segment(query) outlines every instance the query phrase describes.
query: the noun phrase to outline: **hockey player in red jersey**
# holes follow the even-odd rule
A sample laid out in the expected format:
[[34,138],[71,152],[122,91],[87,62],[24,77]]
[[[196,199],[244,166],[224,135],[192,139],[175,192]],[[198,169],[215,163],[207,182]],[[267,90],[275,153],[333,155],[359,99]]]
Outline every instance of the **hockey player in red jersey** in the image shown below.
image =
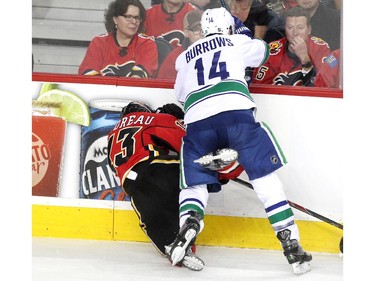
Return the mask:
[[[130,102],[123,110],[123,116],[108,135],[108,163],[117,174],[121,181],[124,190],[130,198],[132,206],[139,217],[141,228],[159,252],[165,256],[165,247],[172,243],[179,230],[179,205],[178,201],[179,195],[179,155],[182,138],[185,134],[185,128],[182,121],[184,114],[181,108],[174,104],[167,104],[154,111],[147,105],[139,102]],[[220,178],[224,183],[240,174],[242,170],[238,163],[226,163],[222,166],[218,165],[220,169],[225,167]],[[190,269],[197,271],[203,269],[205,263],[194,254],[191,247],[181,264]],[[210,191],[215,192],[220,191],[221,185],[212,185]],[[217,162],[210,165],[211,168]]]
[[105,15],[105,25],[108,33],[103,35],[98,35],[91,41],[84,58],[80,65],[78,73],[81,75],[88,75],[92,76],[96,75],[107,76],[136,77],[145,78],[155,77],[158,66],[158,55],[157,46],[153,38],[140,33],[143,29],[143,25],[146,14],[146,11],[142,4],[139,0],[115,0],[110,3]]
[[190,11],[197,8],[191,4],[187,2],[180,0],[164,0],[163,3],[152,6],[146,11],[146,19],[145,24],[146,34],[150,36],[158,37],[162,37],[169,42],[172,47],[174,48],[181,45],[185,37],[184,33],[184,29],[183,20],[185,15]]
[[324,60],[331,52],[327,43],[323,40],[319,38],[310,36],[311,31],[310,18],[309,14],[300,7],[295,7],[287,11],[286,16],[286,22],[285,27],[286,37],[269,43],[270,49],[270,54],[267,62],[254,71],[253,79],[253,83],[257,83],[279,85],[304,86],[314,86],[315,75],[320,68]]

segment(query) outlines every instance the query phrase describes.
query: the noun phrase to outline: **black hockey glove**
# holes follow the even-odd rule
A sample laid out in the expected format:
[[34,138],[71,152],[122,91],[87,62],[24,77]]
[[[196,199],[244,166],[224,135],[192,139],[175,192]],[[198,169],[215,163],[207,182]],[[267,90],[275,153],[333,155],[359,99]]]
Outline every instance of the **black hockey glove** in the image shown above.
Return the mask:
[[162,113],[169,114],[174,116],[178,119],[183,119],[184,117],[184,113],[182,109],[180,107],[173,103],[169,103],[164,105],[163,106],[156,109],[156,113]]

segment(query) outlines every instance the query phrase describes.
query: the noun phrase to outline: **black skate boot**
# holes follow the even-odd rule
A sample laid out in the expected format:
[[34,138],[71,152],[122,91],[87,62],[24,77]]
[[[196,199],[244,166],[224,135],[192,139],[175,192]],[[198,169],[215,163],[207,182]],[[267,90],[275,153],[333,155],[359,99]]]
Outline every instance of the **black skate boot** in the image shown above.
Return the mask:
[[284,254],[287,259],[288,263],[291,264],[295,275],[301,275],[306,273],[311,270],[311,266],[309,262],[312,260],[312,256],[308,253],[303,250],[296,239],[290,239],[290,230],[286,229],[277,233],[277,237],[281,242],[282,246],[284,250]]
[[171,261],[172,265],[176,265],[178,262],[182,261],[189,251],[189,250],[195,241],[196,237],[199,232],[200,228],[200,215],[196,212],[191,211],[189,216],[182,227],[174,242],[170,246],[170,250],[166,249],[167,254],[170,261]]

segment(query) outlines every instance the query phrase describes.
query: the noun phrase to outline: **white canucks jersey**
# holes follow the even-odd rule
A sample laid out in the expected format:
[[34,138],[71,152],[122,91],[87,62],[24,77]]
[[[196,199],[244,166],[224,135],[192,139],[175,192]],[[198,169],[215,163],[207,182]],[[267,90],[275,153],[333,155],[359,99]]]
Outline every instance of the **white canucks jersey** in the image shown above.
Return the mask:
[[176,65],[177,75],[174,89],[177,100],[184,105],[185,115],[184,120],[185,124],[191,123],[225,111],[234,110],[248,109],[256,107],[256,106],[249,92],[247,84],[244,77],[246,67],[259,67],[268,59],[269,51],[267,43],[260,39],[252,39],[245,35],[240,34],[228,35],[216,34],[204,38],[191,45],[187,50],[180,54],[176,61]]

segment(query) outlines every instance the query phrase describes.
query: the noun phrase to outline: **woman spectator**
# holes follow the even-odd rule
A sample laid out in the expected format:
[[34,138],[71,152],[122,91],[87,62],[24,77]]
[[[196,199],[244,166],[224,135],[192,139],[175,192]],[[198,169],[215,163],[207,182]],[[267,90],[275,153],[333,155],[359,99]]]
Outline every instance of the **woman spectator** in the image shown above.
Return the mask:
[[146,11],[142,3],[138,0],[116,0],[111,2],[105,12],[105,26],[108,33],[96,36],[90,43],[85,56],[79,68],[79,74],[84,75],[118,76],[129,77],[147,78],[155,76],[158,66],[158,55],[157,46],[153,38],[140,33],[143,31],[143,26],[146,16]]

